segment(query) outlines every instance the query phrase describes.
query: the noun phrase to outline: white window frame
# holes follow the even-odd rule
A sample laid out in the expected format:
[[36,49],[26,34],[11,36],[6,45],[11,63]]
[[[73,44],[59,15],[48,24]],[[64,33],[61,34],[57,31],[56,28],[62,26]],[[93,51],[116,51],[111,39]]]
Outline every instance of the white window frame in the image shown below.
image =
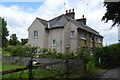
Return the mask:
[[71,38],[75,38],[75,31],[71,31]]
[[38,31],[36,29],[33,33],[34,38],[38,38]]
[[[52,46],[56,46],[56,40],[54,38],[51,43]],[[54,43],[54,41],[55,41],[55,42]]]
[[82,33],[80,37],[82,40],[86,40],[86,33]]
[[98,39],[98,43],[101,43],[101,39],[99,37]]

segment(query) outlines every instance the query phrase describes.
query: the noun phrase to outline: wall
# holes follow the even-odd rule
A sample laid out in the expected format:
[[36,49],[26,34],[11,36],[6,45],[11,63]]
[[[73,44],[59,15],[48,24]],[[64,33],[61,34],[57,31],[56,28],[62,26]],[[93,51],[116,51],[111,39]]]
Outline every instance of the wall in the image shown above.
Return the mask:
[[[66,67],[67,63],[64,63],[67,61],[64,59],[53,59],[39,58],[35,58],[36,61],[42,64],[43,63],[58,63],[50,66],[45,67],[48,69],[56,69],[59,70],[57,69],[63,70],[61,69],[66,70],[67,70]],[[27,66],[29,64],[29,60],[32,58],[28,57],[17,57],[7,56],[3,56],[2,59],[3,62],[12,63],[17,63]],[[82,64],[84,63],[80,60],[69,60],[68,66],[69,68],[69,70],[73,70],[80,69]]]
[[[90,48],[93,48],[93,46],[95,47],[102,47],[103,44],[103,39],[100,37],[99,36],[94,36],[94,35],[88,32],[81,29],[78,30],[78,36],[77,37],[78,37],[78,42],[77,43],[80,46],[81,49],[82,47],[86,47],[90,49]],[[81,34],[84,33],[86,34],[86,39],[84,40],[84,39],[81,39]],[[97,41],[95,40],[95,42],[91,41],[92,35],[93,35],[95,38],[97,38]],[[100,43],[98,42],[98,40],[100,38]],[[93,45],[94,44],[94,45]],[[94,45],[95,45],[95,46]]]
[[[57,52],[62,52],[63,54],[64,50],[64,47],[63,49],[64,45],[64,28],[57,28],[53,29],[50,29],[49,34],[48,47],[48,48],[53,49],[51,48],[55,48]],[[56,40],[56,46],[52,46],[51,44],[52,40]]]
[[[77,28],[73,23],[69,22],[65,25],[65,33],[64,37],[65,37],[64,39],[65,43],[65,47],[64,45],[65,52],[75,52],[75,51],[77,48]],[[71,38],[71,31],[75,31],[75,37],[73,38]],[[69,48],[66,48],[66,46],[69,46]]]
[[[29,28],[28,31],[29,32],[28,35],[29,33],[28,38],[28,44],[32,45],[33,46],[39,46],[41,48],[47,47],[45,46],[48,44],[46,42],[48,41],[45,42],[44,39],[46,40],[45,37],[45,28],[44,30],[45,26],[43,26],[43,24],[37,19],[35,19],[35,20]],[[38,31],[38,38],[34,38],[34,31]],[[46,43],[46,44],[45,44],[43,43]],[[47,33],[46,32],[46,34],[47,34]]]

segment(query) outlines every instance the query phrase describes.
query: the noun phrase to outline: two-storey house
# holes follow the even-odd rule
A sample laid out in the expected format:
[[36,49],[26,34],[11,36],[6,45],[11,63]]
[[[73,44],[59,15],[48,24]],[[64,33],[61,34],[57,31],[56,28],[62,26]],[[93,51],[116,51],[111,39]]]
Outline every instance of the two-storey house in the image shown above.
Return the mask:
[[90,50],[94,48],[92,47],[102,47],[103,43],[103,36],[102,36],[95,30],[86,25],[86,18],[84,18],[84,16],[80,19],[75,19],[75,14],[74,9],[70,10],[66,10],[66,14],[63,14],[59,16],[47,21],[37,17],[35,20],[28,29],[28,44],[32,45],[33,46],[37,46],[41,48],[56,49],[57,52],[63,52],[61,53],[68,52],[73,52],[77,50],[78,49],[82,48],[86,48]]

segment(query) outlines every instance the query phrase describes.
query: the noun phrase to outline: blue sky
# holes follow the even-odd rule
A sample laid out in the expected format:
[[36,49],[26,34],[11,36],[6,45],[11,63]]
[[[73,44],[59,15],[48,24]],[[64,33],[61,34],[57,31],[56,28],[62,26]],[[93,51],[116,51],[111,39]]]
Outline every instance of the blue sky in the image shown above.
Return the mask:
[[[0,2],[0,16],[6,19],[8,25],[7,25],[10,35],[14,33],[17,34],[18,39],[20,40],[22,38],[28,38],[28,32],[27,30],[28,28],[32,23],[35,19],[37,17],[48,20],[53,18],[62,14],[64,14],[65,10],[68,10],[74,8],[75,10],[75,18],[78,19],[82,17],[84,14],[87,19],[87,25],[96,30],[102,35],[104,36],[104,45],[108,45],[110,44],[117,43],[118,41],[118,31],[117,27],[110,29],[112,23],[110,20],[108,23],[104,23],[104,21],[101,21],[102,17],[106,11],[106,8],[102,6],[104,6],[103,1],[105,0],[40,0],[42,1],[34,2],[22,2],[24,1],[18,2]],[[63,4],[66,3],[66,5]]]
[[1,4],[7,7],[11,7],[9,6],[15,5],[26,9],[32,7],[30,8],[37,9],[41,4],[42,6],[43,2],[2,2]]

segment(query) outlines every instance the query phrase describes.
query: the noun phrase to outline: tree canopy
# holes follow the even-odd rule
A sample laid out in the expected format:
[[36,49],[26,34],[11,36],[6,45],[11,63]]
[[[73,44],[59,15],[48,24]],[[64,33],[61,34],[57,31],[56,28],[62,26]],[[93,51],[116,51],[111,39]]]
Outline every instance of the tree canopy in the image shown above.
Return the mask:
[[[0,17],[0,36],[3,39],[0,42],[2,41],[2,44],[0,46],[2,45],[2,47],[6,47],[7,46],[7,43],[8,43],[7,36],[9,35],[9,31],[7,30],[7,27],[6,27],[7,26],[7,22],[3,18]],[[1,36],[2,36],[2,37]]]
[[106,11],[106,12],[102,18],[102,20],[105,20],[103,21],[108,22],[110,20],[114,21],[113,22],[112,27],[116,25],[119,25],[120,23],[120,2],[104,2],[104,6],[107,8]]
[[12,34],[10,37],[9,43],[11,44],[9,45],[14,45],[14,46],[18,44],[20,42],[16,39],[18,39],[16,35],[17,34]]
[[24,45],[28,42],[28,39],[23,39],[22,37],[21,42],[21,44]]

